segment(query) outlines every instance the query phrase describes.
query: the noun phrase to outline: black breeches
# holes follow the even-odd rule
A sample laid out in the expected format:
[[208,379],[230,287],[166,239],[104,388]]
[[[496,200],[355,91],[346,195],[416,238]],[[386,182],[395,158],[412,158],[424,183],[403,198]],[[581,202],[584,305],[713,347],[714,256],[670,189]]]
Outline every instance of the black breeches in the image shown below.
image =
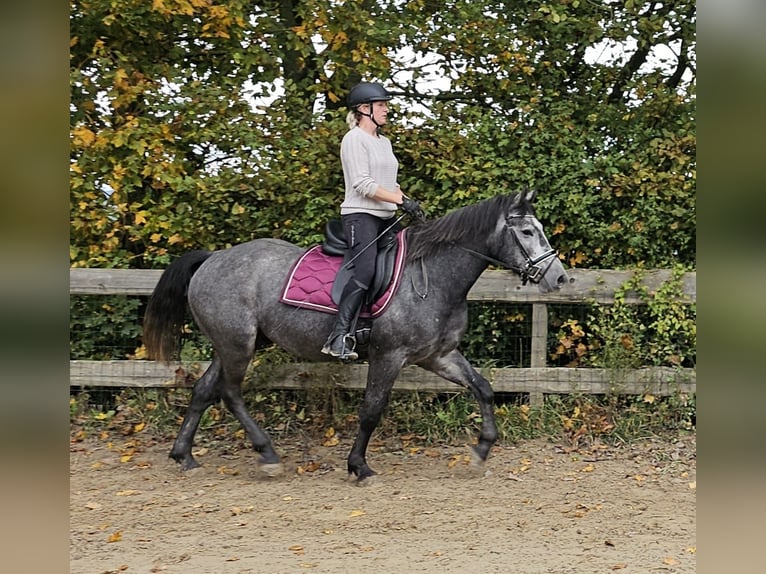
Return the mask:
[[364,213],[355,213],[341,216],[344,231],[350,250],[350,257],[354,259],[352,268],[353,276],[346,288],[348,289],[353,281],[360,287],[366,290],[371,286],[374,278],[377,253],[377,243],[374,239],[393,222],[393,218],[386,220]]

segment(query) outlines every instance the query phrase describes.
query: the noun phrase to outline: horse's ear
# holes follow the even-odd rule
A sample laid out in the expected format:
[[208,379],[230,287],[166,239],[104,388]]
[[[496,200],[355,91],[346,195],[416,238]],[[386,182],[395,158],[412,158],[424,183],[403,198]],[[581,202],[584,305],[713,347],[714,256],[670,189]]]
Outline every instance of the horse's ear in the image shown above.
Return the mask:
[[524,199],[529,203],[533,203],[535,199],[537,194],[537,190],[535,189],[531,189],[530,190],[528,186],[526,187],[525,188],[524,195]]

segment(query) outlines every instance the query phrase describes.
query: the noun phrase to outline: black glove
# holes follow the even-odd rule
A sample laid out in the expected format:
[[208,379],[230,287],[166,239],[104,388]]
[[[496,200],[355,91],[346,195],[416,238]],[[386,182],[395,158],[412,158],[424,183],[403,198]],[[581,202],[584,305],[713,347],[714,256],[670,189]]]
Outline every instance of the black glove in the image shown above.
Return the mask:
[[409,216],[413,219],[421,222],[426,220],[426,215],[420,207],[417,201],[405,197],[401,205],[402,210]]

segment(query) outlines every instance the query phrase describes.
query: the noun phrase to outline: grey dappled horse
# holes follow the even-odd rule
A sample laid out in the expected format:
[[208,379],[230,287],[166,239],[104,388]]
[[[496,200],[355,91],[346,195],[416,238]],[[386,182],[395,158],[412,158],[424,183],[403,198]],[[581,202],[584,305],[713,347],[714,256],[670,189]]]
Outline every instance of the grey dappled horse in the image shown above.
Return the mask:
[[[544,292],[560,289],[569,279],[533,211],[534,192],[494,197],[408,228],[408,255],[401,283],[387,311],[373,321],[368,345],[358,349],[361,359],[369,362],[366,390],[359,411],[359,429],[348,458],[348,469],[360,482],[375,474],[366,461],[367,445],[387,403],[394,383],[403,366],[413,363],[471,391],[479,402],[482,424],[474,451],[477,462],[484,463],[497,437],[492,390],[487,380],[475,370],[457,348],[467,326],[467,293],[490,263],[518,272],[524,282],[533,281]],[[305,249],[279,239],[256,239],[224,250],[188,252],[173,262],[163,273],[148,304],[144,322],[144,341],[149,357],[170,362],[177,351],[187,301],[197,325],[213,344],[213,362],[194,386],[190,404],[170,454],[185,470],[200,466],[190,452],[202,413],[220,398],[243,426],[267,473],[277,473],[282,465],[269,437],[247,413],[240,386],[257,348],[272,343],[305,360],[327,361],[320,350],[333,325],[334,315],[285,305],[278,300],[289,270]],[[427,276],[427,294],[422,295]]]

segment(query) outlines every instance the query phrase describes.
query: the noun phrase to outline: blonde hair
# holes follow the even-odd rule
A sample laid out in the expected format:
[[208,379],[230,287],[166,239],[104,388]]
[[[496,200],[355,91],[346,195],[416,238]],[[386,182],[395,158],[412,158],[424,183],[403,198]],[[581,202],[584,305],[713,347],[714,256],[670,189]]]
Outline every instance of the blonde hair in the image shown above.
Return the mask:
[[358,125],[358,118],[357,113],[354,109],[348,112],[346,118],[346,122],[349,129],[352,129]]

